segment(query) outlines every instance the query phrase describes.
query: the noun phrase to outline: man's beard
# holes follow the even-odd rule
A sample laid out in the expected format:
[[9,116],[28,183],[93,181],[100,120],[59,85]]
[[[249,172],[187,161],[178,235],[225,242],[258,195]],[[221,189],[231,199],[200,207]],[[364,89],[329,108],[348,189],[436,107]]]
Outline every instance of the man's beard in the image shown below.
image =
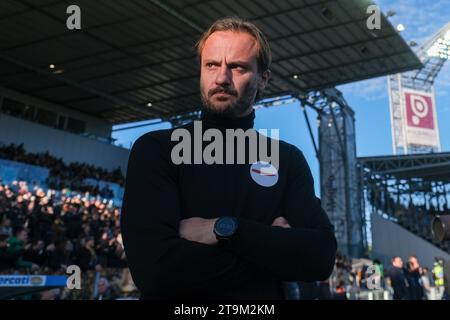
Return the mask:
[[[248,109],[252,108],[254,103],[257,92],[257,83],[249,83],[246,87],[241,97],[238,97],[238,92],[232,89],[227,88],[223,87],[219,87],[209,90],[205,95],[205,91],[201,83],[200,84],[201,99],[204,109],[212,113],[224,116],[236,116],[240,115],[245,114]],[[212,102],[212,99],[215,93],[225,93],[230,95],[227,101]],[[232,97],[236,97],[238,99],[234,102],[230,101]]]

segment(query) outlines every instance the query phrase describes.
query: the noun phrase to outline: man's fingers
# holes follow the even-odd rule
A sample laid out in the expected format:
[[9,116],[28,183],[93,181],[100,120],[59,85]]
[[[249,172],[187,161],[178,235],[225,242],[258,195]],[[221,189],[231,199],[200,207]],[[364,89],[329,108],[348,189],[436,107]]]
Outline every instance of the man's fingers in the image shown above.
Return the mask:
[[181,220],[179,226],[179,235],[182,237],[186,235],[186,231],[187,231],[189,225],[189,221],[185,220]]
[[180,220],[179,227],[179,236],[187,240],[198,242],[206,244],[216,244],[217,240],[213,232],[214,222],[218,219],[206,219],[198,217],[194,217],[186,219]]

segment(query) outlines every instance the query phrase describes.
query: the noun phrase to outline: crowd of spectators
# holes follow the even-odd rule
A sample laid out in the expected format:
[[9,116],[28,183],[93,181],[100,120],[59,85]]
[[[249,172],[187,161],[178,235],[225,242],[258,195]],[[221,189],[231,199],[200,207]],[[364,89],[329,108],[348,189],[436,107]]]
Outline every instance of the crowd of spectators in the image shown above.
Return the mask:
[[120,209],[114,205],[112,200],[103,200],[98,197],[93,197],[87,193],[83,194],[63,189],[59,191],[50,189],[46,193],[42,188],[35,187],[30,190],[26,182],[20,181],[8,185],[0,183],[0,273],[7,273],[12,269],[30,272],[38,270],[44,274],[61,272],[65,273],[67,265],[76,264],[83,270],[100,270],[104,268],[126,268],[126,260],[122,243],[119,223]]
[[89,165],[84,163],[74,162],[67,164],[61,159],[49,154],[48,152],[40,153],[30,153],[25,150],[23,144],[17,145],[11,144],[9,145],[0,145],[0,159],[5,159],[24,163],[48,168],[50,172],[47,184],[51,189],[59,190],[66,188],[83,192],[90,192],[90,194],[100,194],[104,191],[95,186],[87,184],[84,180],[89,178],[100,181],[105,181],[118,184],[120,186],[124,186],[124,178],[120,167],[112,171],[108,171],[100,167]]
[[[120,208],[114,201],[115,196],[108,183],[115,183],[123,187],[124,179],[120,168],[111,172],[95,166],[78,163],[68,163],[47,153],[30,153],[25,151],[24,145],[0,145],[0,159],[9,160],[49,168],[49,175],[44,187],[35,182],[15,181],[8,184],[0,179],[0,274],[66,274],[68,265],[77,265],[82,270],[86,288],[97,288],[93,294],[91,289],[79,291],[53,289],[37,294],[32,299],[60,299],[69,298],[94,299],[113,299],[122,295],[124,286],[130,292],[136,292],[129,274],[119,226]],[[101,274],[106,278],[96,279],[95,274]],[[95,182],[106,181],[101,188]],[[94,184],[87,182],[89,178]]]

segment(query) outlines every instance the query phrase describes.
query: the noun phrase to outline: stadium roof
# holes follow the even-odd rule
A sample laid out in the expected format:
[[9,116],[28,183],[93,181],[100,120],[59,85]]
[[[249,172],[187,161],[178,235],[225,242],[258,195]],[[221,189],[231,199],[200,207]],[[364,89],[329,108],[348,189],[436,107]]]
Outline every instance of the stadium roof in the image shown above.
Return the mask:
[[[114,124],[158,118],[166,119],[172,116],[197,110],[200,105],[198,90],[198,66],[193,47],[201,32],[218,18],[237,14],[256,23],[268,35],[273,53],[272,78],[264,97],[270,97],[324,88],[421,67],[421,62],[383,15],[380,30],[369,30],[366,26],[368,15],[365,11],[372,1],[358,0],[326,1],[322,0],[243,0],[239,1],[201,0],[131,0],[127,1],[91,0],[64,1],[60,0],[1,0],[0,5],[0,85],[104,119]],[[81,30],[66,29],[67,7],[70,3],[81,7]]]
[[384,174],[393,176],[398,179],[421,178],[428,180],[443,181],[450,182],[450,152],[444,152],[442,153],[414,154],[410,155],[388,156],[364,157],[358,158],[359,163],[361,164],[363,168],[368,169],[372,173]]

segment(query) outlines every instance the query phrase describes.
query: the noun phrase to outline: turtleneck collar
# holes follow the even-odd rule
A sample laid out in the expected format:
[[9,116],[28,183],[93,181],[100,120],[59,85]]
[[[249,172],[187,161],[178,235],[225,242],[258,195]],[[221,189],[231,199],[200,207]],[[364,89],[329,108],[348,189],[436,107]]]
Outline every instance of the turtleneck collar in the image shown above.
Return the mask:
[[202,125],[208,127],[222,129],[236,129],[240,128],[244,130],[248,129],[253,128],[255,115],[255,110],[253,109],[251,113],[243,117],[229,117],[216,114],[203,109],[201,115]]

